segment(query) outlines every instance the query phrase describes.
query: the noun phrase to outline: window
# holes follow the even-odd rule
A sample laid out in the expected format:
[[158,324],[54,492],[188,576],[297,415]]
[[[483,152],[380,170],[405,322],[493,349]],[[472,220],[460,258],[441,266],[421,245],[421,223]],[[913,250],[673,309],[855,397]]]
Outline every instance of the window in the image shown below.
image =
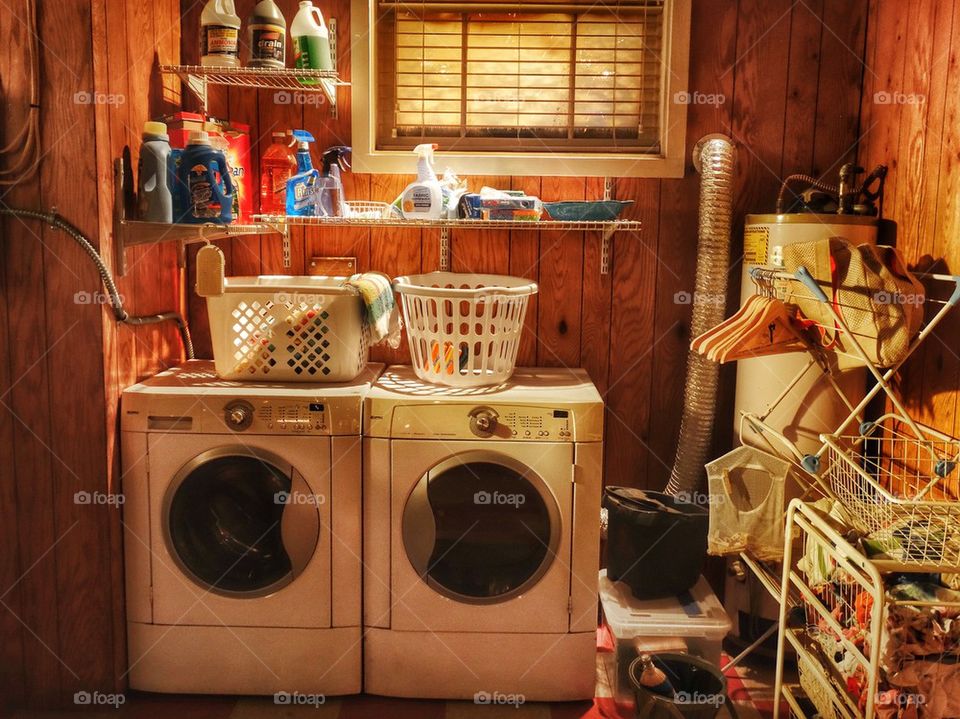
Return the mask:
[[353,94],[354,158],[358,171],[410,173],[413,164],[409,150],[423,142],[438,142],[443,163],[463,174],[530,174],[531,160],[536,159],[537,174],[675,176],[682,175],[685,105],[667,101],[685,88],[689,26],[689,0],[622,0],[609,4],[575,0],[563,4],[549,0],[454,2],[430,1],[403,3],[386,0],[354,0]]

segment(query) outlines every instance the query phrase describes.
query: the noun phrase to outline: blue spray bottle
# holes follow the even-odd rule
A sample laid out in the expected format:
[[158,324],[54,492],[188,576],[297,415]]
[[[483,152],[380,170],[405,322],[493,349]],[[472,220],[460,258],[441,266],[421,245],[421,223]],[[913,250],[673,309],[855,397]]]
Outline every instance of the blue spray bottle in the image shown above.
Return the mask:
[[211,147],[208,134],[204,131],[191,131],[187,146],[180,156],[177,170],[178,190],[182,200],[177,204],[179,216],[173,218],[177,222],[199,224],[211,222],[227,224],[233,220],[232,209],[233,182],[223,153]]
[[296,158],[297,173],[287,181],[286,214],[290,216],[316,216],[321,214],[320,207],[320,172],[314,168],[310,154],[310,143],[315,141],[314,137],[308,132],[304,130],[292,130],[293,141],[297,146]]

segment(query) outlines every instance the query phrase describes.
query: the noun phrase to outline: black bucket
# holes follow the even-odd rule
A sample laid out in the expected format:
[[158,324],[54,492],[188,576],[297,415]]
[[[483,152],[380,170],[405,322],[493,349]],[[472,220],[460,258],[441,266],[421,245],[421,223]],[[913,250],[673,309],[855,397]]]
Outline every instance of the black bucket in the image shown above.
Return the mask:
[[608,511],[608,536],[606,546],[607,576],[613,581],[624,581],[637,599],[650,599],[674,596],[691,588],[699,579],[706,555],[709,514],[707,508],[694,503],[682,502],[667,494],[624,487],[607,487],[604,493],[603,505]]
[[640,656],[632,662],[629,669],[629,677],[636,701],[635,716],[639,719],[713,719],[722,708],[726,707],[731,717],[737,718],[735,707],[729,700],[726,679],[716,666],[699,658],[683,654],[661,653],[650,655],[654,665],[664,673],[676,692],[675,697],[671,698],[653,692],[640,684],[639,676],[642,671],[642,661]]

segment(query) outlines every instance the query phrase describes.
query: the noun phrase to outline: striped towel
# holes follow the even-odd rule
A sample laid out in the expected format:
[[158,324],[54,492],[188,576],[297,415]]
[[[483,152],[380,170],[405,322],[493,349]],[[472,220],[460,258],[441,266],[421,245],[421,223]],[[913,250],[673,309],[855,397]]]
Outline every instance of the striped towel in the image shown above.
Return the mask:
[[377,344],[385,340],[390,347],[396,349],[400,343],[402,323],[394,295],[390,278],[381,273],[369,272],[351,276],[345,283],[355,289],[361,297],[366,307],[366,319],[370,332],[371,344]]

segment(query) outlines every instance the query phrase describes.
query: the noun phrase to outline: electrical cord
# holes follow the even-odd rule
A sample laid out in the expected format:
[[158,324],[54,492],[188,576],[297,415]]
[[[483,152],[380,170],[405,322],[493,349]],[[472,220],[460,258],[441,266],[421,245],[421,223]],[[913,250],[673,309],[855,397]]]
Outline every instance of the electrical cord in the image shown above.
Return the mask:
[[71,236],[89,256],[97,268],[108,297],[110,306],[117,321],[132,326],[142,326],[171,321],[176,324],[188,359],[195,359],[194,349],[188,324],[180,313],[173,311],[167,311],[152,315],[132,316],[124,309],[122,300],[113,277],[97,250],[87,238],[77,228],[54,211],[48,212],[15,208],[0,205],[0,215],[5,215],[36,220],[47,223]]

